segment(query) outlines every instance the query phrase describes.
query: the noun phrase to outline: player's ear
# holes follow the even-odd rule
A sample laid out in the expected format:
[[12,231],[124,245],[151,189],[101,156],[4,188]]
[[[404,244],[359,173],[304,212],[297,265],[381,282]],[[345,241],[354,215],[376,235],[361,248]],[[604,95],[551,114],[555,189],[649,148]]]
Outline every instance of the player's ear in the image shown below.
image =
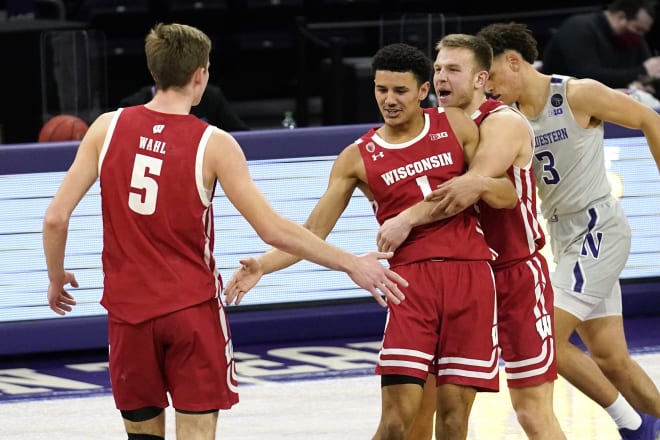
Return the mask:
[[480,88],[485,87],[486,83],[488,79],[489,75],[488,71],[482,70],[484,71],[481,71],[477,72],[475,79],[475,88]]
[[421,102],[426,99],[429,93],[430,89],[430,82],[426,80],[421,86],[419,90],[419,94],[418,98],[420,102]]
[[515,72],[518,72],[520,68],[521,62],[521,58],[520,54],[514,51],[507,51],[505,58],[511,70]]
[[199,84],[197,83],[202,83],[206,70],[207,69],[203,67],[199,67],[194,71],[192,79],[194,83]]

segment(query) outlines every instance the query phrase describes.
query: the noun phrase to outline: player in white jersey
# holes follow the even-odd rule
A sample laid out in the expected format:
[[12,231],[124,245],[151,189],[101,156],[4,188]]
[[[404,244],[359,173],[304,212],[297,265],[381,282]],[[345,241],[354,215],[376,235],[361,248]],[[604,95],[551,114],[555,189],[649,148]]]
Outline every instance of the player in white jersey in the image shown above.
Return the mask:
[[[652,109],[619,92],[591,79],[578,79],[540,74],[532,65],[538,55],[537,43],[526,26],[518,23],[496,23],[487,26],[477,33],[491,44],[495,56],[486,90],[508,104],[514,104],[528,119],[534,128],[536,139],[534,165],[542,212],[547,221],[552,249],[557,266],[552,280],[555,293],[555,324],[559,373],[608,412],[616,423],[623,439],[655,440],[660,433],[660,393],[648,375],[629,355],[624,333],[619,277],[627,259],[630,246],[630,229],[618,201],[611,196],[603,155],[604,121],[643,131],[656,163],[660,164],[660,116]],[[586,353],[571,343],[569,338],[576,331],[588,349]]]

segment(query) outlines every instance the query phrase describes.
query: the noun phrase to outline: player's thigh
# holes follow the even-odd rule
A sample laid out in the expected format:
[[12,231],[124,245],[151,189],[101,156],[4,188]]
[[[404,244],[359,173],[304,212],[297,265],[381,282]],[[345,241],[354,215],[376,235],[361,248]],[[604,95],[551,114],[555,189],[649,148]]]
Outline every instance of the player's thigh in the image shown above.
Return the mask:
[[488,262],[445,262],[448,267],[445,271],[445,277],[438,282],[444,283],[444,289],[451,293],[445,296],[441,313],[440,340],[437,365],[438,384],[451,384],[475,387],[480,390],[497,391],[499,387],[499,357],[497,343],[497,314],[495,300],[495,285],[492,271]]
[[151,407],[164,408],[168,406],[167,389],[166,381],[162,373],[163,348],[158,344],[155,329],[155,319],[135,325],[116,320],[109,316],[108,327],[108,335],[110,347],[109,354],[109,370],[113,396],[118,410],[137,410]]
[[551,231],[552,250],[557,264],[552,276],[552,283],[555,291],[559,289],[596,297],[609,297],[612,288],[618,281],[628,259],[631,245],[631,234],[629,225],[618,202],[612,199],[608,199],[583,212],[563,217],[557,222],[549,224]]
[[[555,327],[556,339],[559,343],[566,342],[576,329],[585,327],[582,323],[593,322],[586,327],[592,327],[599,328],[599,319],[610,317],[622,317],[622,302],[620,285],[617,280],[612,287],[611,285],[609,296],[599,297],[577,293],[573,291],[564,289],[560,287],[555,287]],[[584,337],[589,337],[586,333]]]
[[586,321],[580,324],[577,329],[579,336],[585,344],[592,357],[606,361],[616,362],[618,360],[628,357],[628,347],[626,341],[622,315],[602,317]]
[[424,381],[433,368],[432,363],[436,357],[439,337],[438,330],[440,323],[440,312],[439,307],[445,292],[438,284],[442,276],[442,262],[420,262],[407,265],[398,266],[394,269],[403,277],[409,280],[409,285],[406,289],[406,300],[396,305],[389,305],[382,344],[375,372],[380,375],[397,375],[410,376]]
[[501,355],[505,362],[508,386],[519,388],[554,380],[557,376],[554,335],[553,293],[545,260],[540,256],[533,256],[512,266],[495,270],[498,308],[498,334],[501,350]]
[[164,368],[167,378],[172,404],[175,409],[190,412],[202,412],[221,409],[228,409],[238,402],[237,385],[231,341],[224,312],[217,299],[209,301],[169,315],[167,319],[161,321],[160,333],[168,348],[165,353]]

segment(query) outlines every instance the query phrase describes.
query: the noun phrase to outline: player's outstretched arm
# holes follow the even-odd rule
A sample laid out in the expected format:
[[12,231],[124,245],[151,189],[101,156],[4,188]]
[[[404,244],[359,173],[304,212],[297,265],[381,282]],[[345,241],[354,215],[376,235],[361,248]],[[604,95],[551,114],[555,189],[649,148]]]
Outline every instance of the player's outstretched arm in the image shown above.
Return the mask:
[[648,145],[659,171],[660,171],[660,116],[656,110],[617,90],[612,89],[597,81],[589,79],[570,79],[567,85],[567,96],[569,104],[577,121],[584,127],[590,126],[593,120],[610,122],[627,128],[641,130],[646,138]]
[[[316,235],[308,229],[280,216],[270,205],[251,179],[244,155],[237,142],[228,133],[217,130],[209,141],[204,161],[205,175],[217,177],[227,197],[251,225],[263,241],[287,253],[295,255],[331,269],[346,272],[357,285],[370,292],[381,305],[386,306],[382,296],[397,304],[405,298],[398,286],[406,286],[407,282],[397,274],[383,266],[378,259],[390,258],[391,254],[374,252],[360,256],[354,255],[325,242],[320,236],[327,236],[329,229]],[[337,208],[332,207],[328,198],[322,205],[320,201],[313,213],[318,219],[325,212],[343,211],[348,201],[350,194],[345,203]],[[330,194],[335,198],[341,188],[331,182],[332,187],[337,189]],[[333,225],[339,214],[330,217]],[[337,180],[345,185],[345,178]]]

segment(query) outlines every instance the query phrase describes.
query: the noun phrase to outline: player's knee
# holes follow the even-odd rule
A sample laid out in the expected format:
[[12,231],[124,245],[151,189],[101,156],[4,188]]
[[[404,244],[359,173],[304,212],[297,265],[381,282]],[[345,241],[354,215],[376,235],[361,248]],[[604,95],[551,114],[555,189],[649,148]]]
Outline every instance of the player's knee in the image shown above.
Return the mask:
[[524,407],[520,408],[515,408],[516,415],[518,422],[525,432],[528,437],[538,435],[542,430],[543,419],[538,416],[537,412],[530,408]]
[[380,438],[383,440],[404,439],[405,437],[406,427],[402,420],[398,419],[389,419],[382,422],[379,430],[381,435]]
[[625,376],[629,374],[630,368],[630,362],[631,360],[627,353],[624,355],[610,354],[607,356],[592,356],[592,358],[604,374],[609,377],[616,376]]
[[155,435],[147,434],[140,434],[128,433],[128,440],[164,440],[164,437]]
[[163,412],[163,408],[156,407],[150,406],[152,407],[146,407],[134,410],[122,410],[120,411],[123,418],[132,422],[141,422],[152,419],[158,416]]

